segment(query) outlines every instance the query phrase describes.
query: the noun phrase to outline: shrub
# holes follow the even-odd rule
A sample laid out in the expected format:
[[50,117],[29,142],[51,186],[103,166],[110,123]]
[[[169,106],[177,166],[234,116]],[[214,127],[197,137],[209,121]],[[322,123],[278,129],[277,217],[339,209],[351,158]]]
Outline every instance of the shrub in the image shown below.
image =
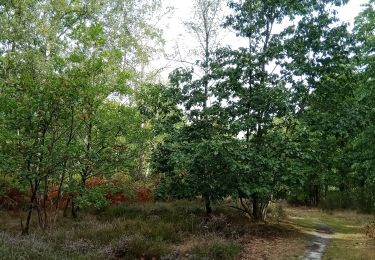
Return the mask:
[[146,187],[142,187],[144,188],[137,188],[136,191],[136,201],[139,202],[145,202],[153,200],[153,197],[151,189]]
[[14,210],[22,208],[27,201],[28,201],[26,193],[23,188],[15,179],[10,177],[10,176],[0,174],[0,209],[4,208],[8,210]]
[[105,207],[109,205],[109,201],[107,200],[106,195],[108,192],[108,187],[104,185],[99,185],[101,186],[95,186],[88,188],[83,189],[82,195],[78,197],[77,200],[78,205],[82,208],[94,208],[98,210],[104,209]]

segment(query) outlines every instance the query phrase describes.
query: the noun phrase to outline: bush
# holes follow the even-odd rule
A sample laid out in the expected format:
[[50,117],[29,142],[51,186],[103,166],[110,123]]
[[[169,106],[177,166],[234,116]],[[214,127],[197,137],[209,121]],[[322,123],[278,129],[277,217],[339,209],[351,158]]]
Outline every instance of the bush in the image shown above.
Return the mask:
[[109,205],[109,201],[107,200],[106,196],[108,192],[108,187],[104,186],[96,186],[88,188],[84,188],[82,194],[77,199],[77,203],[81,208],[85,209],[89,208],[94,208],[98,210],[102,210],[103,209]]
[[24,187],[22,187],[16,179],[12,178],[9,176],[0,174],[0,209],[4,208],[8,210],[14,210],[22,208],[27,202],[28,201]]

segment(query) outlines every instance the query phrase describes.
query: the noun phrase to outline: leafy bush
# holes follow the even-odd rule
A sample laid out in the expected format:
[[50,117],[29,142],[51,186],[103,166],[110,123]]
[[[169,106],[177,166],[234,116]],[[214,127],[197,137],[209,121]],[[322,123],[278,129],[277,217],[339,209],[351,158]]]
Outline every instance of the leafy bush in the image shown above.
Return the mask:
[[94,208],[99,210],[103,209],[109,205],[109,201],[107,200],[106,196],[109,190],[110,189],[106,186],[95,186],[97,187],[85,188],[84,187],[82,194],[77,199],[77,204],[82,208]]
[[118,173],[114,174],[111,179],[111,182],[116,190],[115,190],[112,195],[111,193],[110,196],[122,195],[124,199],[129,201],[135,198],[135,186],[136,188],[135,182],[131,176],[127,174],[118,172],[120,173]]

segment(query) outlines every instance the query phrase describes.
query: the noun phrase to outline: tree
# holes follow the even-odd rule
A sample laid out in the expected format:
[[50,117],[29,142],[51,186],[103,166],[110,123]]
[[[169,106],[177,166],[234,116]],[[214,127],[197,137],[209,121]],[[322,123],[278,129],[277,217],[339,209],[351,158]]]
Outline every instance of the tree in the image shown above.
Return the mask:
[[2,11],[0,17],[3,27],[0,40],[1,52],[1,76],[2,109],[2,119],[3,138],[1,139],[2,153],[8,160],[2,162],[2,168],[7,172],[18,177],[20,181],[28,185],[31,193],[26,223],[23,229],[23,233],[27,234],[33,209],[37,209],[40,226],[45,229],[48,225],[46,205],[50,177],[51,178],[62,172],[66,161],[66,156],[63,152],[70,143],[69,139],[73,130],[73,125],[66,122],[70,120],[76,93],[62,73],[67,63],[65,55],[68,51],[68,44],[62,40],[76,24],[76,19],[86,13],[81,5],[69,6],[63,4],[35,1],[13,1],[0,4]]
[[346,193],[348,189],[348,177],[350,173],[349,145],[353,137],[361,126],[360,113],[357,109],[355,97],[356,79],[353,63],[350,58],[351,52],[352,40],[345,24],[339,24],[334,12],[322,11],[315,14],[306,15],[299,23],[295,32],[295,36],[286,41],[286,50],[291,60],[284,64],[286,70],[290,71],[289,81],[293,88],[294,96],[293,101],[295,108],[294,113],[296,128],[292,127],[292,137],[301,150],[295,170],[305,172],[297,186],[302,187],[301,192],[296,192],[292,196],[299,197],[310,205],[318,205],[326,200],[330,189],[339,189]]
[[205,101],[203,104],[203,108],[207,107],[207,103],[209,100],[209,80],[208,76],[210,72],[210,54],[217,49],[219,45],[218,37],[221,29],[222,12],[223,0],[195,0],[193,8],[193,16],[190,21],[185,22],[186,29],[191,32],[198,43],[198,48],[196,49],[198,56],[197,64],[199,69],[203,72],[201,78],[202,82],[201,83],[203,90]]
[[292,97],[296,95],[290,87],[288,79],[295,80],[295,74],[287,67],[283,69],[285,61],[292,57],[288,49],[288,40],[297,38],[300,28],[288,27],[278,32],[273,27],[287,20],[295,20],[296,17],[301,16],[300,26],[306,22],[312,25],[312,20],[330,16],[325,5],[331,3],[339,5],[343,2],[329,1],[322,3],[310,1],[231,1],[229,5],[235,13],[227,17],[226,26],[235,30],[239,36],[246,38],[248,42],[248,47],[235,50],[224,48],[217,53],[213,69],[213,76],[217,82],[214,94],[217,99],[216,106],[224,110],[221,114],[227,116],[225,121],[222,117],[222,122],[229,122],[227,127],[234,136],[244,135],[244,149],[241,154],[246,158],[241,161],[243,166],[238,175],[238,184],[237,195],[241,200],[246,198],[252,207],[243,207],[254,220],[264,220],[267,206],[283,178],[279,173],[284,171],[285,167],[279,159],[288,154],[288,150],[279,150],[280,154],[268,151],[264,147],[275,147],[283,141],[275,137],[282,135],[283,129],[289,129],[289,119],[293,114],[293,102]]
[[[2,171],[16,177],[28,186],[31,194],[26,223],[22,233],[28,233],[33,209],[37,210],[41,227],[46,229],[49,223],[47,215],[48,190],[56,185],[58,190],[55,221],[62,192],[73,188],[70,184],[80,175],[81,188],[77,193],[84,192],[84,185],[88,178],[98,175],[109,176],[117,171],[124,170],[136,171],[135,160],[139,155],[143,144],[148,137],[148,129],[142,127],[142,119],[137,108],[130,102],[123,104],[113,100],[113,93],[126,95],[131,102],[134,89],[141,80],[136,80],[140,70],[137,66],[144,65],[154,50],[148,49],[147,36],[154,40],[153,45],[160,40],[157,30],[143,20],[157,7],[157,1],[139,4],[129,1],[122,8],[117,8],[118,2],[100,0],[96,1],[49,1],[17,0],[0,3],[0,20],[3,26],[0,35],[0,68],[1,81],[0,85],[1,101],[0,122],[1,126],[0,141],[0,152],[2,160],[0,167]],[[122,20],[120,29],[115,22],[105,23],[115,17],[125,15],[125,10],[127,15],[136,15],[129,20]]]
[[375,197],[374,190],[375,184],[374,169],[375,161],[373,156],[374,124],[374,84],[375,63],[374,40],[375,28],[374,24],[375,20],[375,2],[371,0],[366,6],[356,19],[354,30],[354,36],[356,40],[355,53],[358,77],[356,82],[358,86],[355,93],[356,102],[356,107],[359,112],[358,118],[361,122],[361,127],[357,134],[352,140],[352,181],[353,189],[358,198],[358,202],[360,209],[369,212],[373,212],[375,208]]
[[[209,78],[210,70],[211,54],[216,46],[220,20],[219,18],[222,1],[218,0],[198,0],[194,2],[193,19],[185,23],[189,30],[198,43],[197,51],[199,59],[196,63],[195,69],[181,68],[176,70],[169,75],[172,88],[180,90],[178,103],[183,109],[185,122],[176,130],[171,132],[171,138],[167,139],[166,143],[160,146],[160,153],[154,153],[158,156],[162,154],[170,157],[171,162],[167,163],[167,169],[158,168],[168,174],[163,181],[175,186],[178,192],[170,190],[170,194],[180,197],[184,194],[189,197],[201,195],[205,201],[207,216],[212,213],[211,201],[219,199],[229,194],[225,184],[225,175],[229,167],[228,163],[229,159],[222,150],[231,138],[219,135],[219,126],[216,122],[218,117],[214,114],[216,110],[209,105],[210,100],[213,96],[210,90],[212,83]],[[155,160],[164,160],[160,156]]]

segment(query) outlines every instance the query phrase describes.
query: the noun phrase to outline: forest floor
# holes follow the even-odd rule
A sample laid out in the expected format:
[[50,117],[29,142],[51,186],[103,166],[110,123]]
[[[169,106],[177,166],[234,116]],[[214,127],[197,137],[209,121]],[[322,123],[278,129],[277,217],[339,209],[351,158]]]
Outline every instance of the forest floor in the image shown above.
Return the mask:
[[205,221],[202,204],[196,202],[179,201],[168,203],[125,204],[111,207],[101,212],[82,213],[77,221],[70,218],[61,218],[57,225],[45,231],[38,230],[35,218],[29,236],[20,236],[20,218],[11,212],[0,211],[0,259],[166,259],[308,259],[309,252],[316,247],[312,246],[317,233],[326,233],[328,237],[322,250],[323,259],[375,259],[375,239],[366,236],[365,225],[375,218],[371,216],[358,214],[354,212],[324,212],[320,210],[301,207],[286,207],[281,211],[279,206],[271,208],[270,217],[267,223],[252,223],[237,211],[226,206],[215,207],[214,214],[211,220]]

